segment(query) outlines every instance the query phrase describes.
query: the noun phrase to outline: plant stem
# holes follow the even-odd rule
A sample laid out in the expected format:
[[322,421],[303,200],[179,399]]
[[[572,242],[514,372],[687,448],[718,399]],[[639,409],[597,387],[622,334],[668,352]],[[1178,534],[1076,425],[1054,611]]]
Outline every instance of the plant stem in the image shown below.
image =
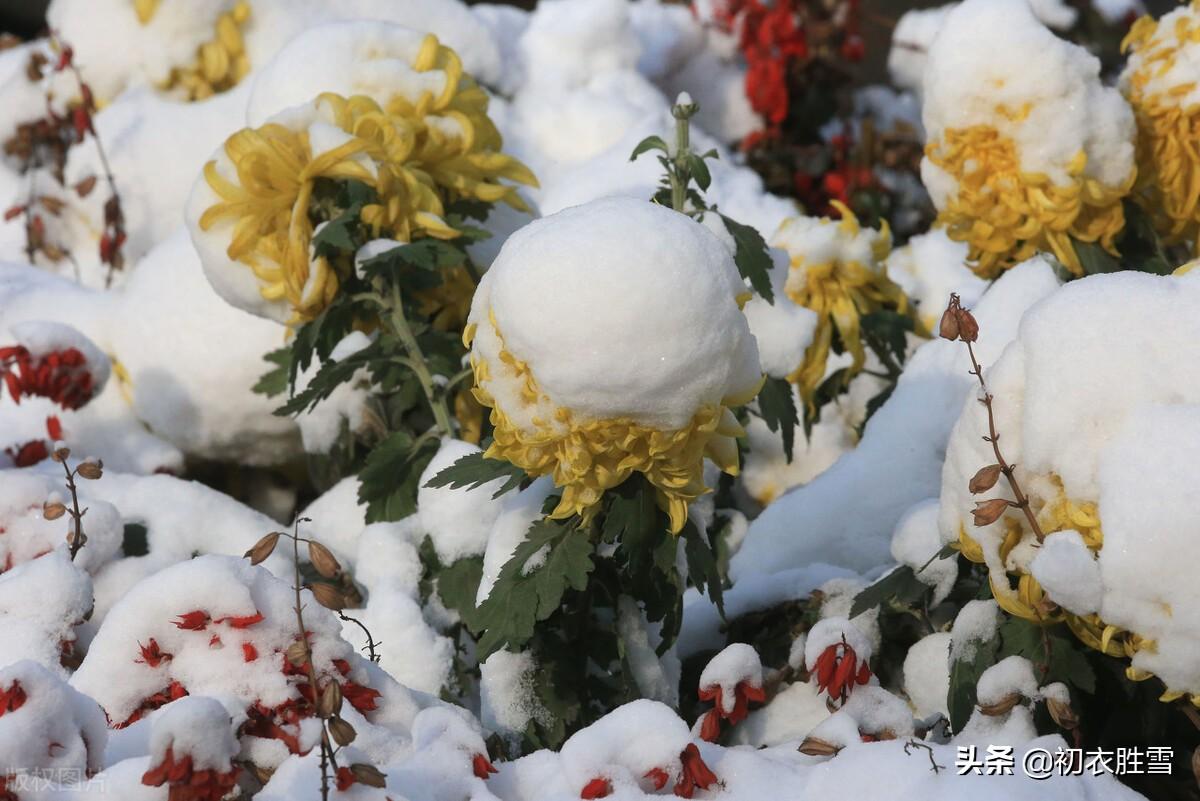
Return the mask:
[[1004,458],[998,445],[999,435],[996,428],[992,403],[993,398],[982,375],[982,369],[974,354],[972,342],[968,341],[966,343],[972,366],[972,374],[976,376],[983,393],[981,403],[985,406],[987,414],[989,433],[984,439],[992,445],[993,452],[1000,469],[1011,489],[1015,498],[1013,505],[1022,510],[1039,544],[1044,540],[1045,536],[1032,511],[1028,498],[1023,492],[1015,475],[1015,466],[1009,464]]
[[[302,609],[299,543],[301,539],[298,534],[299,522],[308,522],[309,518],[298,518],[294,525],[294,532],[290,535],[293,542],[295,609],[300,641],[303,645],[309,681],[313,696],[314,712],[320,695],[320,691],[302,613]],[[328,801],[329,793],[329,765],[333,760],[332,749],[329,744],[327,731],[322,720],[321,751],[321,801]]]
[[673,169],[669,171],[671,187],[672,205],[673,209],[681,213],[685,212],[687,197],[687,187],[690,180],[690,170],[688,164],[688,156],[690,152],[690,125],[688,116],[676,113],[675,120],[675,147],[673,157]]
[[454,431],[448,406],[443,393],[439,391],[428,368],[422,351],[404,313],[401,294],[399,287],[393,287],[390,310],[390,323],[394,332],[401,340],[411,360],[408,365],[416,375],[419,380],[436,422],[437,427],[443,436],[449,437],[453,436]]
[[62,462],[66,476],[68,489],[70,493],[72,502],[72,509],[70,513],[75,529],[70,545],[69,555],[73,562],[79,550],[83,547],[84,541],[82,518],[87,509],[80,511],[76,484],[74,480],[75,472],[68,467],[65,458]]

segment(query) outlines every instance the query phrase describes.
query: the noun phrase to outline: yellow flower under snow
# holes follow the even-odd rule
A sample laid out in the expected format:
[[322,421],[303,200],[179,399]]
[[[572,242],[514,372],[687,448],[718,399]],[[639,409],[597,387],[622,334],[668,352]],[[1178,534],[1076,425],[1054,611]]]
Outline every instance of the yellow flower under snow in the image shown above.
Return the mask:
[[1039,252],[1051,253],[1076,276],[1084,273],[1076,242],[1096,243],[1115,254],[1114,240],[1125,224],[1122,201],[1135,183],[1133,114],[1118,91],[1101,84],[1099,61],[1084,49],[1056,37],[1035,16],[1023,0],[967,0],[951,11],[929,50],[922,112],[928,140],[921,175],[939,213],[937,221],[953,240],[968,243],[976,272],[987,279]]
[[[183,91],[190,100],[200,100],[235,87],[251,70],[243,37],[243,30],[251,15],[251,7],[246,0],[241,0],[219,15],[214,26],[213,37],[199,46],[194,63],[173,68],[162,88]],[[162,0],[133,0],[135,14],[142,25],[149,25],[159,12]]]
[[[352,264],[334,264],[310,251],[315,225],[333,214],[317,210],[313,194],[319,179],[351,179],[374,188],[378,201],[362,208],[361,219],[374,237],[407,242],[421,236],[453,239],[459,234],[444,221],[446,204],[458,198],[502,203],[525,208],[514,187],[501,179],[536,184],[528,168],[500,151],[501,138],[486,114],[488,97],[463,71],[456,55],[430,35],[424,39],[413,68],[416,72],[444,71],[446,87],[437,95],[425,90],[413,98],[397,94],[383,104],[364,96],[344,97],[325,92],[307,106],[281,113],[261,127],[236,132],[203,170],[204,188],[193,193],[210,204],[190,211],[201,240],[206,233],[227,226],[226,257],[254,273],[260,298],[235,298],[245,294],[245,282],[235,277],[215,278],[214,283],[234,305],[295,325],[310,321],[329,304]],[[205,263],[210,278],[227,267]]]
[[666,208],[628,198],[608,198],[570,209],[527,225],[509,239],[477,290],[464,339],[470,346],[476,398],[489,409],[494,438],[485,455],[511,462],[534,476],[550,475],[562,496],[550,517],[591,519],[599,510],[604,493],[640,472],[652,486],[675,534],[684,527],[689,504],[709,490],[702,479],[705,456],[726,472],[737,473],[738,453],[735,438],[745,433],[729,408],[750,401],[761,386],[757,352],[737,299],[746,290],[726,250],[702,225]]
[[846,375],[846,382],[863,370],[866,356],[860,329],[861,316],[886,308],[903,314],[909,312],[908,300],[900,287],[888,278],[884,262],[891,250],[891,235],[885,221],[881,230],[863,228],[851,210],[835,200],[834,205],[842,215],[842,219],[799,217],[786,220],[772,239],[772,245],[787,250],[791,266],[783,289],[790,300],[815,312],[819,316],[812,341],[805,352],[803,361],[787,379],[796,384],[806,404],[812,404],[817,389],[825,379],[835,334],[852,360]]
[[1200,1],[1176,9],[1159,20],[1144,16],[1134,24],[1121,46],[1130,56],[1121,77],[1121,88],[1135,112],[1138,131],[1137,159],[1139,174],[1135,197],[1148,213],[1157,231],[1170,242],[1197,241],[1200,230]]

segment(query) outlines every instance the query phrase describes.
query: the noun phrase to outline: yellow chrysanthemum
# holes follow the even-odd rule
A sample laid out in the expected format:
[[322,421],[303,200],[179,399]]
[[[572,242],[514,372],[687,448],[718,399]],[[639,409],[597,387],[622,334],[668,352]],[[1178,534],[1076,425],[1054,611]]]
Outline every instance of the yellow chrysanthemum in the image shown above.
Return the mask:
[[[250,18],[251,8],[247,0],[241,0],[228,11],[219,15],[215,23],[213,38],[198,47],[195,63],[174,68],[163,85],[163,89],[182,90],[189,100],[200,100],[235,87],[251,70],[242,34],[242,30]],[[135,12],[141,25],[149,25],[158,11],[161,0],[134,0]]]
[[860,333],[861,316],[885,308],[908,314],[909,301],[899,286],[889,279],[883,262],[891,250],[891,236],[885,220],[882,230],[864,229],[850,209],[835,200],[834,205],[843,216],[839,221],[822,218],[794,218],[784,221],[771,244],[785,249],[790,257],[790,270],[783,289],[791,301],[818,314],[817,326],[802,363],[787,379],[797,385],[806,404],[811,404],[817,388],[825,378],[835,330],[843,346],[853,358],[846,375],[847,381],[862,370],[866,356]]
[[1179,8],[1157,21],[1149,17],[1140,18],[1132,27],[1122,44],[1122,50],[1129,53],[1129,61],[1121,79],[1121,88],[1135,112],[1138,131],[1137,159],[1139,174],[1136,198],[1149,214],[1157,231],[1170,242],[1195,241],[1200,230],[1200,116],[1200,73],[1191,65],[1200,53],[1200,1]]
[[926,158],[955,179],[958,189],[939,212],[936,224],[944,227],[951,238],[970,245],[970,257],[978,274],[989,278],[1039,252],[1051,252],[1076,276],[1084,273],[1072,240],[1097,242],[1115,255],[1113,240],[1125,225],[1121,200],[1131,190],[1136,175],[1133,170],[1119,186],[1107,186],[1086,175],[1087,155],[1081,150],[1067,166],[1068,184],[1055,184],[1047,174],[1023,171],[1015,142],[989,125],[945,130],[943,137],[926,144]]
[[[446,87],[437,94],[425,89],[414,97],[397,94],[383,105],[368,97],[323,94],[314,101],[308,116],[291,112],[259,128],[239,130],[224,145],[224,166],[216,159],[205,166],[204,179],[220,200],[204,210],[197,223],[204,232],[221,220],[235,220],[227,257],[247,265],[259,280],[261,297],[269,301],[286,300],[292,311],[289,325],[311,321],[332,299],[349,264],[334,265],[309,253],[314,226],[313,192],[318,178],[358,180],[374,189],[378,200],[362,208],[361,219],[375,238],[387,237],[404,243],[423,235],[451,240],[460,234],[444,221],[446,203],[460,199],[499,202],[525,209],[515,187],[501,180],[537,184],[529,170],[517,160],[500,152],[501,138],[486,113],[488,97],[463,71],[457,56],[430,34],[423,39],[412,68],[418,72],[443,71]],[[448,284],[425,299],[445,311],[445,325],[460,327],[471,295],[466,271],[450,274]],[[312,130],[321,130],[315,148]],[[343,134],[331,136],[330,125]]]
[[[642,473],[655,488],[659,506],[668,513],[671,533],[678,533],[686,522],[688,504],[709,491],[703,480],[703,459],[707,456],[725,472],[737,475],[738,455],[735,438],[746,434],[728,407],[746,404],[757,394],[759,386],[741,396],[725,398],[721,404],[700,409],[686,426],[673,430],[658,430],[627,419],[583,419],[563,407],[554,408],[553,420],[536,420],[535,430],[519,427],[485,387],[497,378],[521,385],[520,398],[529,410],[552,405],[526,363],[516,358],[503,345],[503,338],[492,317],[489,324],[500,342],[499,365],[472,354],[471,363],[475,378],[474,395],[481,405],[489,407],[494,439],[484,456],[508,461],[534,476],[551,475],[556,486],[562,488],[561,500],[549,517],[559,520],[577,514],[587,522],[598,512],[604,492],[620,485],[634,473]],[[470,346],[476,330],[472,323],[464,334],[464,343]]]
[[[1091,648],[1116,658],[1131,659],[1143,649],[1153,652],[1157,646],[1154,641],[1107,623],[1096,613],[1079,615],[1057,606],[1047,595],[1037,579],[1025,569],[1012,566],[1008,557],[1023,541],[1027,544],[1034,536],[1023,519],[1014,512],[1004,518],[1005,536],[999,550],[1000,562],[1007,566],[1004,572],[989,567],[989,582],[993,597],[1005,612],[1039,625],[1065,624],[1081,642]],[[1046,536],[1063,531],[1076,531],[1090,551],[1097,554],[1103,549],[1103,536],[1098,509],[1094,502],[1076,502],[1067,497],[1057,476],[1049,476],[1050,484],[1057,488],[1057,497],[1043,505],[1037,515],[1038,524]],[[981,545],[960,526],[957,548],[967,559],[978,564],[987,562]],[[1200,707],[1200,696],[1168,689],[1159,700],[1166,702],[1187,696],[1193,705]],[[1151,672],[1129,665],[1125,673],[1130,680],[1140,681],[1153,677]],[[1017,583],[1015,589],[1012,584],[1014,577]]]

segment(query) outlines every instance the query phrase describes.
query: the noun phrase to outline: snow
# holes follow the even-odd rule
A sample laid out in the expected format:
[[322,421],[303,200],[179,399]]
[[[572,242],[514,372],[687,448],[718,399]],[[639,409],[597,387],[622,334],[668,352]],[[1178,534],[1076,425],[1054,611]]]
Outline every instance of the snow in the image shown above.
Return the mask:
[[735,643],[728,646],[710,660],[701,673],[699,686],[702,690],[715,687],[720,689],[720,706],[727,713],[732,712],[736,701],[735,690],[739,684],[745,683],[749,687],[762,688],[763,670],[758,654],[751,645],[740,643]]
[[1103,589],[1100,568],[1093,553],[1089,550],[1078,532],[1070,530],[1063,530],[1047,536],[1040,549],[1030,564],[1030,572],[1052,599],[1068,611],[1081,615],[1093,614],[1099,610],[1103,594]]
[[950,684],[950,653],[952,637],[951,632],[935,632],[925,636],[909,648],[903,667],[903,687],[905,694],[912,702],[917,718],[926,719],[939,714],[948,718],[947,702]]
[[957,555],[935,558],[943,544],[938,526],[939,506],[936,499],[927,499],[908,510],[898,522],[891,544],[891,553],[898,563],[912,568],[917,579],[935,589],[930,602],[931,608],[942,602],[953,588],[958,576]]
[[978,644],[994,638],[998,631],[1001,618],[1001,614],[998,604],[993,600],[973,600],[965,604],[956,617],[950,633],[951,639],[950,662],[968,661],[974,658]]
[[[709,231],[671,210],[631,199],[613,198],[594,202],[535,221],[511,237],[475,292],[469,323],[477,326],[472,357],[492,364],[492,379],[482,384],[520,428],[534,430],[533,417],[554,420],[554,409],[567,409],[583,418],[598,420],[624,418],[660,430],[682,429],[699,409],[754,390],[760,378],[755,343],[735,300],[744,287],[730,256]],[[502,347],[529,366],[545,398],[537,404],[521,403],[516,382],[501,369],[498,353]]]
[[531,653],[501,650],[494,653],[480,665],[481,673],[480,687],[481,721],[486,728],[511,737],[519,736],[531,721],[549,722],[548,715],[535,693],[533,685],[537,666]]
[[102,768],[107,734],[103,713],[91,699],[73,689],[60,678],[42,666],[30,661],[19,661],[0,669],[0,694],[23,693],[23,703],[0,716],[0,767],[5,775],[28,774],[32,785],[38,773],[66,776],[73,774],[79,779]]
[[459,440],[445,439],[419,479],[417,495],[418,513],[421,526],[430,538],[442,564],[449,565],[464,557],[482,555],[487,547],[489,535],[502,507],[501,502],[492,497],[504,483],[504,479],[497,479],[473,489],[432,488],[427,485],[436,475],[467,455],[481,452],[480,448]]
[[572,735],[563,745],[560,752],[564,777],[575,794],[592,780],[598,778],[606,779],[615,791],[629,792],[649,785],[644,776],[656,768],[666,771],[673,778],[678,775],[680,754],[690,741],[688,726],[670,707],[658,702],[643,699],[631,702],[617,708],[596,722]]
[[150,741],[151,763],[157,765],[162,762],[168,750],[172,751],[176,759],[189,755],[194,770],[215,770],[222,773],[229,771],[240,747],[233,731],[231,717],[221,702],[213,698],[193,696],[181,699],[170,705],[154,718]]
[[[1084,174],[1108,186],[1122,186],[1133,169],[1134,120],[1132,112],[1116,89],[1103,86],[1099,79],[1100,62],[1085,50],[1058,38],[1039,22],[1025,0],[968,0],[950,11],[929,48],[923,86],[923,119],[929,142],[941,142],[948,131],[988,125],[1014,141],[1022,172],[1046,174],[1057,186],[1068,182],[1067,165],[1082,151],[1087,157]],[[957,192],[954,179],[926,158],[922,165],[922,177],[937,207],[942,209]],[[1071,108],[1088,110],[1086,114],[1062,113]]]
[[987,289],[988,283],[974,274],[967,265],[968,245],[963,242],[953,242],[941,228],[912,237],[905,245],[892,251],[886,262],[888,276],[893,279],[916,304],[918,316],[927,330],[935,330],[951,293],[959,294],[964,307],[973,308]]
[[[736,585],[748,576],[781,571],[811,562],[821,562],[864,571],[889,561],[889,538],[901,515],[916,503],[938,494],[946,445],[950,432],[975,380],[967,373],[962,344],[936,340],[923,344],[912,356],[893,393],[867,424],[860,445],[811,482],[779,498],[752,522],[745,544],[731,561],[730,570]],[[1015,334],[1020,315],[1036,301],[1054,291],[1059,283],[1047,261],[1037,258],[1008,272],[990,288],[973,311],[986,334],[976,345],[983,362],[996,358]]]
[[1018,655],[1011,655],[988,667],[979,678],[977,685],[977,696],[980,706],[997,704],[1014,694],[1027,699],[1035,699],[1039,697],[1038,684],[1034,675],[1032,663],[1027,659]]
[[75,650],[77,637],[76,627],[83,622],[92,606],[92,585],[88,574],[72,563],[63,547],[43,557],[0,573],[0,641],[4,641],[4,650],[0,657],[0,667],[30,660],[64,678],[68,674],[61,661]]
[[788,252],[780,248],[773,248],[769,251],[774,263],[770,275],[774,298],[772,303],[757,294],[745,304],[743,310],[759,348],[759,356],[763,371],[773,378],[784,378],[799,366],[813,337],[818,318],[815,312],[792,301],[786,291],[785,285],[791,278]]

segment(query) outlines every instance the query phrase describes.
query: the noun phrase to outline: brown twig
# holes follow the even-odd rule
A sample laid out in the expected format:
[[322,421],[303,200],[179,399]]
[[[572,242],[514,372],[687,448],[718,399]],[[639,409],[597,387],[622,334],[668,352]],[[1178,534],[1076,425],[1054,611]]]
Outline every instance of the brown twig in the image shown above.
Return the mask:
[[911,738],[909,738],[905,743],[903,748],[906,755],[910,754],[910,748],[916,748],[926,750],[931,766],[931,770],[936,774],[946,767],[938,764],[935,760],[932,747],[927,744]]
[[69,543],[69,552],[71,560],[74,561],[79,551],[86,542],[86,536],[83,529],[82,519],[88,508],[80,509],[77,487],[75,480],[78,468],[72,469],[68,466],[67,459],[70,450],[60,449],[54,453],[54,459],[62,464],[66,478],[66,484],[71,497],[71,507],[68,511],[73,524],[73,529]]

